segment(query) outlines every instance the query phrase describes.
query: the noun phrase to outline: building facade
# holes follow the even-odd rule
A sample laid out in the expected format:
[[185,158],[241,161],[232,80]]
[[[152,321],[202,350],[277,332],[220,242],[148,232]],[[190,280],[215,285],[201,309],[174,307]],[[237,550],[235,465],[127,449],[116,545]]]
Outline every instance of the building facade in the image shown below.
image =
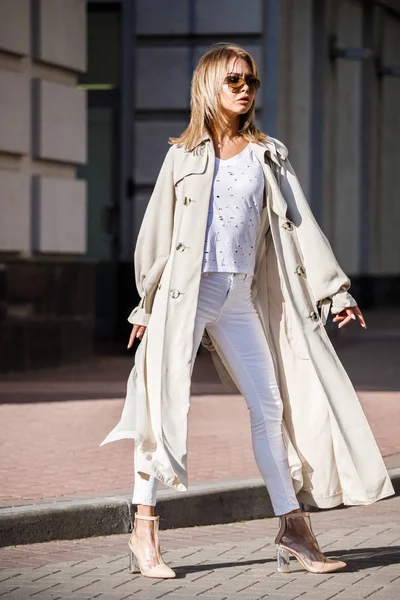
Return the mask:
[[86,4],[81,0],[3,0],[0,4],[0,371],[4,372],[57,365],[86,356],[91,353],[93,324],[92,295],[93,266],[84,258],[87,246],[86,222],[87,218],[86,181],[77,179],[76,166],[87,162],[86,109],[86,93],[77,87],[79,73],[86,71]]
[[153,186],[168,145],[168,137],[180,134],[188,122],[190,78],[199,57],[211,44],[220,41],[238,42],[251,52],[259,64],[262,87],[257,98],[257,119],[261,128],[284,142],[316,217],[329,239],[342,266],[352,279],[354,292],[364,309],[400,304],[400,204],[397,200],[397,175],[400,152],[400,0],[178,0],[1,0],[0,11],[0,358],[2,371],[57,365],[91,355],[94,340],[119,341],[122,349],[129,330],[126,318],[136,301],[132,261],[135,240]]

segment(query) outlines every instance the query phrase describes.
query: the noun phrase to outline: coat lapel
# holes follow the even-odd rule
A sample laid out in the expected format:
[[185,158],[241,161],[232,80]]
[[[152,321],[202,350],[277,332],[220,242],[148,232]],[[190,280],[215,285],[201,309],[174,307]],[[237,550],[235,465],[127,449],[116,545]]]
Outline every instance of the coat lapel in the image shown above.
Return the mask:
[[[272,211],[282,218],[286,220],[287,205],[279,187],[275,176],[271,168],[268,163],[268,159],[272,160],[280,169],[282,168],[281,161],[287,160],[287,150],[282,144],[278,147],[270,137],[262,145],[254,142],[250,142],[250,147],[261,164],[264,172],[268,190],[268,199]],[[174,172],[174,185],[176,185],[185,177],[195,174],[205,174],[207,170],[209,175],[214,172],[214,164],[215,155],[211,139],[206,139],[190,152],[183,152]]]
[[[267,202],[269,202],[271,210],[281,218],[286,219],[287,205],[278,184],[275,176],[271,168],[268,164],[268,159],[270,159],[281,168],[281,164],[278,155],[275,144],[268,139],[264,144],[260,144],[252,142],[251,141],[250,146],[254,154],[261,164],[263,169],[268,190]],[[283,159],[284,154],[282,151],[281,158]]]
[[202,143],[193,150],[191,151],[182,151],[179,156],[179,160],[174,167],[174,185],[176,185],[184,178],[193,174],[204,174],[208,167],[209,152],[207,143]]

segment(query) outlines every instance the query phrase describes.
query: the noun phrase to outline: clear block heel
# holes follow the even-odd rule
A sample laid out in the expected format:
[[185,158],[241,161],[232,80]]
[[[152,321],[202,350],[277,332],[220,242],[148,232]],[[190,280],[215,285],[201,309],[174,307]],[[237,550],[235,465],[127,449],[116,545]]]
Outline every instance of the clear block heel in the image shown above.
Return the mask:
[[290,552],[283,548],[278,546],[277,549],[277,572],[285,574],[290,572]]
[[131,550],[130,549],[129,558],[129,569],[131,573],[140,573],[140,569],[138,561],[133,551]]
[[337,559],[332,559],[325,557],[320,548],[311,526],[310,514],[307,512],[298,512],[280,516],[280,529],[275,541],[277,548],[277,571],[280,573],[287,573],[290,571],[289,558],[289,553],[308,571],[312,573],[331,573],[337,571],[346,567],[346,563]]

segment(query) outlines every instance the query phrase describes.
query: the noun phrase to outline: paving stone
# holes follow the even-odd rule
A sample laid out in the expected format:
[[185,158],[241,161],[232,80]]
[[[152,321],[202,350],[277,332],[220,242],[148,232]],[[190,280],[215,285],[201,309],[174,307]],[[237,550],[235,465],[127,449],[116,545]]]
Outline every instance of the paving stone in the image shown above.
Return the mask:
[[[291,572],[286,575],[276,573],[275,550],[273,542],[277,523],[263,520],[232,525],[222,525],[160,532],[167,562],[177,571],[177,578],[172,580],[153,580],[128,571],[128,558],[125,550],[126,536],[112,536],[91,541],[83,540],[62,543],[53,542],[9,549],[0,550],[0,558],[12,556],[18,567],[0,568],[0,600],[125,600],[129,599],[144,600],[170,599],[217,600],[239,598],[246,600],[270,599],[277,600],[400,600],[400,545],[392,541],[400,537],[400,496],[376,503],[373,507],[357,507],[315,514],[313,524],[318,537],[329,545],[326,551],[328,556],[342,556],[348,563],[348,569],[341,572],[325,575],[307,573],[296,560],[291,560]],[[60,557],[68,557],[68,561],[52,562],[54,551]],[[35,560],[26,567],[19,564],[28,557]],[[370,540],[367,547],[354,546],[361,540]]]

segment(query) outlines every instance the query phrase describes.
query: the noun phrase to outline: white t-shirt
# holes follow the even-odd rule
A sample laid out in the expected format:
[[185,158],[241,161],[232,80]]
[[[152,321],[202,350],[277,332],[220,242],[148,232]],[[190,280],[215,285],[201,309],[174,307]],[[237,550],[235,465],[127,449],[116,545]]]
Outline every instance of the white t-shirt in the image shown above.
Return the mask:
[[244,150],[232,158],[225,160],[216,158],[213,183],[210,199],[209,209],[204,248],[202,271],[237,272],[253,275],[255,263],[255,242],[259,230],[264,194],[264,177],[261,165],[248,145]]

